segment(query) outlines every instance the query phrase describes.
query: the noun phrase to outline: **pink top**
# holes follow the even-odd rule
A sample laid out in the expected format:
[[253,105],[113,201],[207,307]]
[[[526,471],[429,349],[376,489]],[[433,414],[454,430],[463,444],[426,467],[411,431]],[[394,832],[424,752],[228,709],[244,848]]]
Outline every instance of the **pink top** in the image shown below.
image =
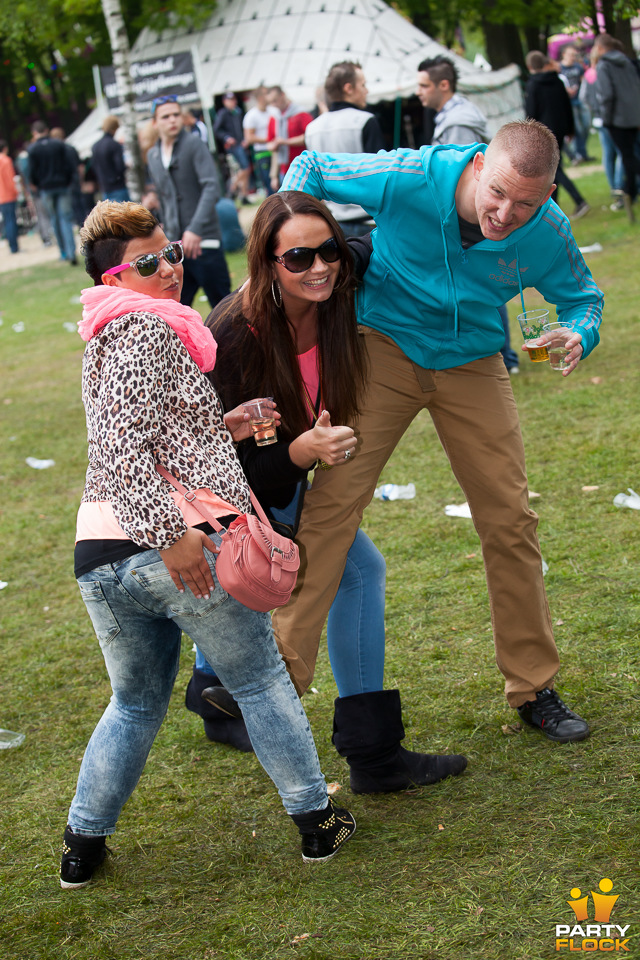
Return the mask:
[[[76,542],[83,540],[125,540],[130,539],[117,522],[111,503],[106,501],[94,501],[90,502],[81,502],[77,517]],[[198,498],[217,518],[230,514],[238,515],[238,510],[207,489],[198,489],[197,494]],[[204,522],[201,514],[177,491],[173,491],[171,495],[182,515],[186,526],[192,527]]]
[[[317,344],[297,357],[303,381],[308,391],[312,404],[315,404],[318,393],[320,383],[317,359]],[[309,422],[313,426],[314,418],[309,410]]]

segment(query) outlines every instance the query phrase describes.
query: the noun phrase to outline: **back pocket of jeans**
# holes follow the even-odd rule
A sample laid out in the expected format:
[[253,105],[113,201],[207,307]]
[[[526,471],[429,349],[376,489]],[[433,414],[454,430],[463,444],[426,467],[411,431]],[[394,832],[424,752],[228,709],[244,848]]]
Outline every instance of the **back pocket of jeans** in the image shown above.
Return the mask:
[[78,581],[82,598],[86,606],[97,637],[100,643],[110,643],[120,631],[120,627],[105,597],[99,581],[82,582]]

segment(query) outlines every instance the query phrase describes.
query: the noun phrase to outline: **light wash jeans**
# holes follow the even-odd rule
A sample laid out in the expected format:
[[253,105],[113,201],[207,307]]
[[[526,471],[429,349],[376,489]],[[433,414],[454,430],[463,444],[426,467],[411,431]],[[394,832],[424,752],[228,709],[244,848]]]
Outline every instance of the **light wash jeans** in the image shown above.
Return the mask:
[[614,143],[608,130],[604,127],[599,127],[598,131],[602,152],[602,161],[606,177],[611,191],[618,190],[622,190],[624,179],[621,156]]
[[[251,611],[223,591],[214,576],[215,589],[208,600],[195,598],[188,588],[181,594],[173,583],[157,550],[148,550],[116,563],[101,566],[77,579],[102,650],[114,693],[87,746],[67,822],[74,832],[84,835],[111,835],[123,806],[137,785],[150,750],[165,715],[179,665],[181,634],[183,630],[201,647],[224,683],[240,704],[255,753],[276,786],[289,815],[325,809],[328,798],[312,735],[303,709],[276,646],[268,614]],[[215,556],[204,550],[210,568],[215,574]]]
[[[327,627],[327,640],[330,663],[340,697],[382,690],[385,652],[385,628],[384,624],[386,573],[386,563],[381,553],[363,530],[359,529],[348,553],[345,569],[328,616]],[[279,521],[293,525],[296,512],[298,493],[289,505],[282,509],[271,509],[272,516]],[[202,652],[196,651],[196,669],[215,675],[218,670],[212,670]],[[313,569],[306,574],[313,577]]]
[[75,240],[73,230],[73,222],[71,188],[59,188],[61,189],[41,190],[42,199],[52,224],[61,255],[64,259],[73,260],[76,256]]

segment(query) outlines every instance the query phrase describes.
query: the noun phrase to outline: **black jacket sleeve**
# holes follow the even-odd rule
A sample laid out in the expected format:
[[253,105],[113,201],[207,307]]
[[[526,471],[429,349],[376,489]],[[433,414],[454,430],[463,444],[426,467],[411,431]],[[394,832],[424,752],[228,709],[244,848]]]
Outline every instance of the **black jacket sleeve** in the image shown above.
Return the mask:
[[363,152],[368,153],[376,153],[380,150],[385,150],[385,145],[384,138],[377,118],[374,116],[367,121],[362,130],[362,134]]
[[347,242],[351,251],[354,261],[356,279],[360,282],[363,278],[368,266],[373,250],[373,245],[371,237],[371,233],[361,237],[351,237],[347,238]]

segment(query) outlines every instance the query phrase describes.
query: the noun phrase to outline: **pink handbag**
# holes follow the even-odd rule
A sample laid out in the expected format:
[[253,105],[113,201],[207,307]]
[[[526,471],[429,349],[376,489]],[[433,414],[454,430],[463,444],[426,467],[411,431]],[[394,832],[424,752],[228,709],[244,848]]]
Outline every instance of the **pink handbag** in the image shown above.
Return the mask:
[[256,611],[267,612],[288,602],[295,586],[300,562],[298,548],[294,541],[277,533],[273,528],[254,494],[250,490],[251,502],[257,514],[240,514],[226,530],[202,503],[198,500],[194,491],[189,491],[173,477],[165,467],[156,464],[157,472],[180,492],[184,497],[217,532],[223,531],[221,547],[217,555],[215,573],[220,584],[226,592],[248,608]]

